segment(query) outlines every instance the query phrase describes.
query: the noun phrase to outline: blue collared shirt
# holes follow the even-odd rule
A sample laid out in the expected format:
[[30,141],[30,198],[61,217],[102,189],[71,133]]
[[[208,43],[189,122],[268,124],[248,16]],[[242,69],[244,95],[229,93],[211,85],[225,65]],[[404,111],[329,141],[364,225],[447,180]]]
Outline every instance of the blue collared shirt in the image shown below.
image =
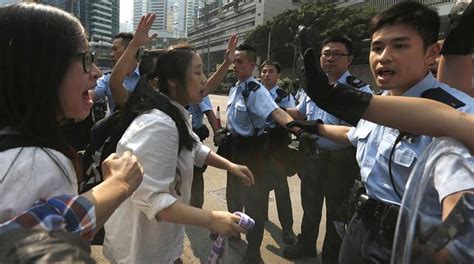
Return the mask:
[[203,124],[203,117],[205,112],[213,110],[212,109],[212,105],[209,96],[205,96],[201,102],[196,104],[189,105],[188,110],[192,117],[192,127],[194,128],[198,128],[202,126]]
[[[278,103],[276,104],[280,107],[289,108],[294,108],[295,106],[295,101],[293,96],[289,93],[287,93],[289,94]],[[266,121],[265,126],[267,128],[273,128],[277,126],[276,122],[269,116]],[[272,89],[268,90],[274,101],[278,96],[277,91],[277,89],[283,89],[275,85]]]
[[[109,108],[111,112],[114,112],[116,107],[111,91],[109,86],[110,72],[109,74],[105,74],[100,78],[96,81],[96,87],[94,91],[96,101],[107,97]],[[140,74],[138,70],[138,65],[130,76],[126,77],[123,83],[129,92],[133,92],[140,78]]]
[[[297,107],[298,112],[306,117],[307,120],[315,120],[320,119],[324,124],[337,125],[350,126],[349,124],[342,120],[330,114],[317,106],[317,104],[313,101],[304,93],[301,97],[300,102]],[[316,143],[319,149],[330,151],[339,150],[343,149],[347,147],[346,145],[336,143],[330,140],[323,137],[319,137]],[[347,81],[347,77],[352,76],[347,70],[336,82],[348,85]],[[369,85],[362,86],[364,87],[359,88],[360,90],[368,93],[373,93]]]
[[253,76],[244,81],[237,83],[236,86],[232,87],[229,93],[229,98],[227,106],[227,126],[230,132],[234,134],[247,137],[250,136],[260,135],[263,133],[266,119],[278,106],[274,101],[267,89],[262,87],[250,92],[246,101],[242,95],[242,92],[245,88],[247,83],[251,81],[258,83]]
[[[379,125],[365,120],[360,120],[357,127],[351,129],[348,134],[348,138],[357,149],[356,157],[359,164],[361,176],[369,196],[378,200],[394,204],[400,204],[401,200],[394,190],[391,182],[388,169],[390,153],[399,134],[399,130]],[[416,136],[408,139],[404,139],[396,146],[391,163],[394,184],[400,194],[403,195],[408,178],[418,157],[421,153],[434,138],[427,136]],[[474,113],[474,99],[464,93],[436,80],[430,72],[425,78],[405,92],[402,96],[419,97],[426,90],[439,87],[463,102],[466,105],[457,109],[460,111],[470,113]],[[385,91],[383,95],[387,95],[389,91]]]

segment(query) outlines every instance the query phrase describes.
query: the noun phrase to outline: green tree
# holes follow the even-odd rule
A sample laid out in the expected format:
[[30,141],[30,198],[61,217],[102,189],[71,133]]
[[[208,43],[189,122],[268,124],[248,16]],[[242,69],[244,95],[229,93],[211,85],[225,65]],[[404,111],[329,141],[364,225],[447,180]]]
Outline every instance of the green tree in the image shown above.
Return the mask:
[[256,48],[262,59],[266,59],[267,53],[269,32],[271,29],[271,40],[270,59],[278,60],[284,68],[289,68],[293,67],[294,57],[295,37],[296,31],[299,25],[304,25],[310,28],[312,46],[319,50],[324,39],[330,35],[346,35],[354,41],[355,64],[367,63],[369,43],[367,40],[369,38],[368,29],[368,22],[370,18],[375,13],[374,9],[355,9],[341,8],[337,9],[331,4],[318,3],[316,4],[304,4],[298,9],[288,10],[276,16],[264,25],[259,26],[247,35],[244,42]]

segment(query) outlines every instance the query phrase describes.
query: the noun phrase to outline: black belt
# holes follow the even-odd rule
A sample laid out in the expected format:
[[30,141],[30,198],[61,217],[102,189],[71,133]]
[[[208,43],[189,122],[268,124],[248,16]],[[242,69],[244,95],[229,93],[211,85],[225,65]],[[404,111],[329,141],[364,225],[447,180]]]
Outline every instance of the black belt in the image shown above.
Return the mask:
[[398,215],[399,210],[399,206],[382,202],[375,199],[369,198],[366,194],[362,194],[356,199],[355,204],[356,212],[361,219],[365,226],[369,229],[379,233],[383,237],[385,238],[387,242],[391,245],[395,231]]
[[230,134],[230,138],[233,146],[242,147],[246,147],[250,146],[257,147],[263,147],[263,146],[267,139],[267,135],[263,134],[258,136],[248,136],[248,137],[235,134]]

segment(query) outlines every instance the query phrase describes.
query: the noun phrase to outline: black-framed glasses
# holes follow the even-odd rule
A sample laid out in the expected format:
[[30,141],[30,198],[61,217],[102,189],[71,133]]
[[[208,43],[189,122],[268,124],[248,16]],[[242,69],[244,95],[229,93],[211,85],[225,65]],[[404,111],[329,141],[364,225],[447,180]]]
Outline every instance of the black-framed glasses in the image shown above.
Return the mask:
[[79,53],[76,55],[81,56],[82,59],[83,69],[85,73],[90,73],[92,70],[92,64],[94,63],[95,59],[95,52],[90,51],[86,51],[86,52]]
[[351,55],[347,53],[335,52],[331,52],[325,51],[327,52],[323,52],[321,56],[326,59],[330,58],[331,56],[336,59],[339,59],[346,56],[347,56]]

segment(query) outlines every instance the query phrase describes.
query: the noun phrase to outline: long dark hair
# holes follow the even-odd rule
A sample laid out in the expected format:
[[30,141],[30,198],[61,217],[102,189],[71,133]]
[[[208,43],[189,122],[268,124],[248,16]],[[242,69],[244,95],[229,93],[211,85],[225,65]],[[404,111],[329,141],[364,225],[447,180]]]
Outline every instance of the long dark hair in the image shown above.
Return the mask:
[[[162,52],[158,57],[154,71],[141,77],[134,91],[124,107],[124,110],[120,122],[125,125],[131,123],[135,117],[143,113],[152,109],[158,109],[171,117],[176,124],[179,136],[179,150],[183,149],[191,150],[197,142],[190,134],[184,117],[180,109],[171,103],[169,98],[170,94],[170,89],[175,89],[170,87],[167,81],[172,80],[178,83],[175,93],[179,100],[187,100],[186,89],[186,80],[190,70],[192,58],[195,53],[192,48],[186,45],[181,45]],[[159,91],[155,90],[148,82],[154,78],[158,78],[158,83]]]
[[32,142],[34,146],[51,148],[59,151],[71,159],[75,165],[76,154],[65,142],[61,134],[57,118],[60,111],[58,92],[61,83],[69,67],[78,52],[86,43],[84,30],[79,21],[69,13],[53,7],[30,3],[21,3],[0,8],[0,129],[10,127]]

